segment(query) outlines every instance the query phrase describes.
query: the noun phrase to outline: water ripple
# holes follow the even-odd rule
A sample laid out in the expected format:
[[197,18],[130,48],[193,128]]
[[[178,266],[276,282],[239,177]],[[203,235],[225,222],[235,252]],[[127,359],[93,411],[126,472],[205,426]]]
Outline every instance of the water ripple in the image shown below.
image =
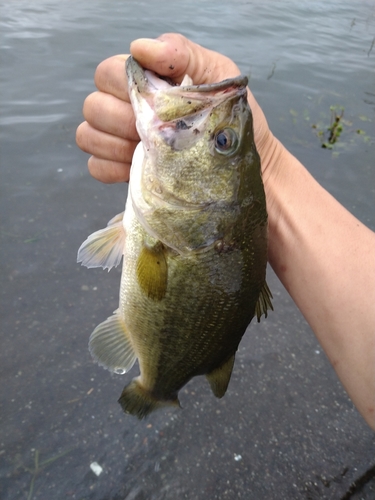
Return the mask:
[[36,123],[40,124],[41,123],[51,123],[60,121],[68,115],[60,113],[55,114],[33,115],[29,116],[21,115],[16,115],[5,117],[0,117],[0,125],[2,126],[18,124]]
[[31,39],[40,38],[47,38],[53,36],[49,33],[38,31],[19,31],[17,32],[9,33],[2,35],[5,37],[3,38],[18,39],[28,39],[33,38]]

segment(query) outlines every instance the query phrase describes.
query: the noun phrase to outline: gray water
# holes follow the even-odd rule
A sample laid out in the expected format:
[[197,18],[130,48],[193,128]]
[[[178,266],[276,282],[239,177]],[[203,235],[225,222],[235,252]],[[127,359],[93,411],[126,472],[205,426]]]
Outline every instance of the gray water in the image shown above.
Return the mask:
[[[214,399],[204,378],[195,378],[181,392],[182,410],[165,409],[140,422],[122,413],[117,400],[125,383],[135,375],[136,369],[126,376],[113,376],[93,363],[86,347],[91,330],[117,307],[120,271],[86,270],[75,263],[77,249],[86,236],[103,225],[123,207],[127,189],[124,185],[106,186],[90,178],[86,166],[87,156],[75,147],[75,129],[81,121],[82,100],[94,90],[93,73],[99,61],[117,53],[126,53],[133,39],[175,30],[234,59],[250,80],[251,89],[265,112],[274,134],[306,165],[312,174],[358,218],[374,229],[374,104],[375,19],[373,2],[341,0],[321,1],[239,1],[223,2],[193,1],[159,2],[130,0],[126,2],[27,0],[0,3],[1,43],[0,99],[1,222],[0,475],[0,499],[136,500],[151,499],[307,499],[374,498],[375,439],[347,396],[310,329],[271,269],[268,280],[274,295],[275,312],[259,325],[252,324],[240,347],[228,394],[221,400]],[[332,150],[323,149],[317,132],[326,130],[331,120],[330,106],[344,106],[344,131]],[[104,471],[97,477],[89,467],[96,461]]]

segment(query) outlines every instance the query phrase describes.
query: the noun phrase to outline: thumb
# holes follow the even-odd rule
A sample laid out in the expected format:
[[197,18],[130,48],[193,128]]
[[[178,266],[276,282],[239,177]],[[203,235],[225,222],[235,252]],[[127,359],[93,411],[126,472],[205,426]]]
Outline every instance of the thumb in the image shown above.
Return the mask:
[[[205,48],[189,40],[180,34],[169,33],[160,36],[156,39],[139,39],[132,42],[130,49],[132,56],[145,68],[151,70],[162,76],[167,76],[179,84],[187,73],[192,79],[194,84],[206,84],[219,82],[225,79],[240,75],[239,69],[233,61],[225,56]],[[262,167],[264,171],[272,158],[276,142],[270,131],[265,117],[260,107],[251,93],[248,89],[248,99],[253,116],[254,124],[254,137],[257,148],[262,160]]]
[[187,74],[193,79],[194,84],[213,83],[218,82],[226,78],[230,78],[241,74],[235,63],[225,56],[205,48],[189,40],[182,35],[173,33],[169,33],[160,36],[156,39],[148,39],[144,38],[133,41],[130,47],[131,55],[145,68],[153,71],[160,75],[169,77],[178,83],[182,81],[183,77]]

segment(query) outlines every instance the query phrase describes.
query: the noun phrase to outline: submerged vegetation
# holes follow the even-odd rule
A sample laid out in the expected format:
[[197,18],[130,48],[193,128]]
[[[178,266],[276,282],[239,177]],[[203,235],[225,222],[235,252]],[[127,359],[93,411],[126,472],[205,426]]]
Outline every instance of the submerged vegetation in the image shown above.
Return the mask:
[[[339,144],[343,147],[354,140],[353,134],[362,136],[363,142],[370,142],[371,138],[367,135],[365,131],[360,128],[355,128],[352,121],[344,118],[344,107],[339,105],[332,105],[329,107],[330,113],[330,124],[328,125],[324,118],[320,121],[311,125],[312,129],[315,131],[321,142],[321,148],[333,150],[332,149]],[[357,117],[362,121],[366,122],[371,121],[371,119],[363,115]],[[345,131],[345,138],[341,137]],[[310,117],[306,120],[309,121]]]
[[[331,116],[331,121],[330,125],[327,129],[326,134],[321,130],[318,134],[323,140],[322,144],[322,148],[332,149],[333,145],[337,142],[343,130],[343,123],[342,119],[344,114],[344,107],[340,106],[330,106]],[[325,136],[328,131],[328,139],[324,140]]]
[[34,463],[32,467],[25,466],[20,461],[17,465],[17,470],[20,466],[25,471],[31,474],[31,480],[27,496],[27,500],[32,500],[34,493],[34,489],[35,481],[37,477],[41,472],[44,469],[55,461],[71,452],[73,448],[64,451],[50,458],[44,460],[40,460],[40,452],[38,449],[34,450]]
[[[371,143],[373,138],[369,133],[356,125],[355,121],[359,120],[362,122],[372,122],[371,118],[362,114],[355,117],[348,118],[344,118],[344,107],[340,105],[333,105],[329,106],[330,119],[328,123],[327,115],[327,111],[319,111],[319,120],[312,123],[310,114],[311,112],[311,104],[308,107],[298,110],[291,108],[289,111],[290,118],[293,124],[299,128],[302,122],[309,125],[319,139],[322,148],[332,150],[335,156],[339,155],[339,150],[347,147],[355,142],[357,137],[361,137],[362,143]],[[295,138],[298,142],[302,142],[306,145],[311,144],[310,141]],[[312,97],[306,97],[312,102]],[[281,120],[284,121],[286,117],[282,117]],[[320,100],[317,104],[321,107]],[[363,128],[368,129],[368,125]]]

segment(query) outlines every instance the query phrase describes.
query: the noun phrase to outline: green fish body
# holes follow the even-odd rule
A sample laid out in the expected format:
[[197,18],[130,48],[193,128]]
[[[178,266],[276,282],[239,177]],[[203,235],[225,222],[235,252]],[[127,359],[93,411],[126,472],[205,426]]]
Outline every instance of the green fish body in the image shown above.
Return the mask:
[[238,77],[215,84],[195,86],[187,76],[180,86],[173,86],[142,68],[131,56],[127,62],[129,90],[141,141],[134,154],[125,212],[111,220],[106,228],[91,235],[79,249],[77,260],[88,267],[111,268],[123,260],[119,307],[112,316],[98,326],[91,335],[89,346],[94,359],[109,370],[119,373],[128,372],[138,358],[140,375],[124,388],[119,401],[125,412],[143,418],[156,408],[167,405],[179,405],[178,392],[192,377],[205,374],[216,397],[225,395],[230,378],[237,349],[245,330],[254,316],[267,315],[267,309],[272,309],[271,296],[265,280],[267,257],[267,212],[258,154],[254,144],[251,112],[247,100],[246,77]]

